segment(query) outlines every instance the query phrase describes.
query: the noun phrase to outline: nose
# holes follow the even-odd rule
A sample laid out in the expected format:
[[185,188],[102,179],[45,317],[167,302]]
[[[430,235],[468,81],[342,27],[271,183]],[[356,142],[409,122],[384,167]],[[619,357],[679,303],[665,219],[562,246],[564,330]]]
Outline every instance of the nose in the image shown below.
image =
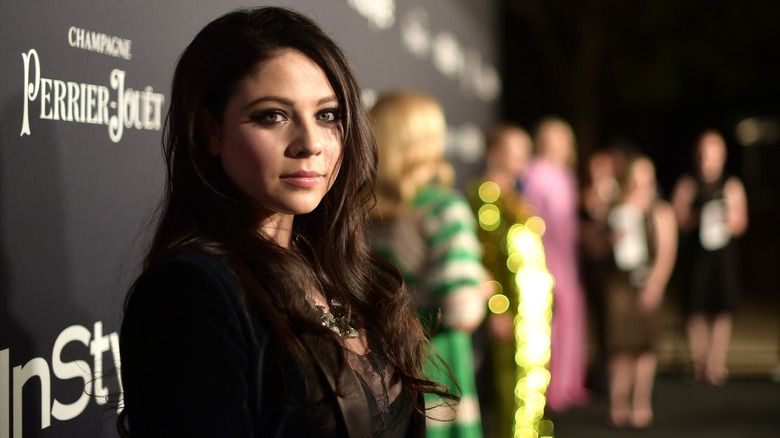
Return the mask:
[[321,128],[317,126],[314,121],[301,121],[298,125],[294,136],[288,149],[288,154],[293,157],[302,158],[319,155],[323,150],[324,134]]

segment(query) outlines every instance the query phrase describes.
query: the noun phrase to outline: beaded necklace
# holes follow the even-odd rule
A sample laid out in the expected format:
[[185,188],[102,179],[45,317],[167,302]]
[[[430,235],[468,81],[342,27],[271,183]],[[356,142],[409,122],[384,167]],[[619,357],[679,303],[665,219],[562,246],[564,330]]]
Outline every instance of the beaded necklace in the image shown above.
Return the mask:
[[342,304],[334,299],[330,299],[330,306],[332,310],[330,312],[325,309],[325,306],[317,305],[312,298],[307,296],[306,301],[310,304],[317,314],[321,321],[322,325],[336,332],[341,338],[346,339],[355,338],[359,336],[358,331],[352,327],[348,318],[348,313]]

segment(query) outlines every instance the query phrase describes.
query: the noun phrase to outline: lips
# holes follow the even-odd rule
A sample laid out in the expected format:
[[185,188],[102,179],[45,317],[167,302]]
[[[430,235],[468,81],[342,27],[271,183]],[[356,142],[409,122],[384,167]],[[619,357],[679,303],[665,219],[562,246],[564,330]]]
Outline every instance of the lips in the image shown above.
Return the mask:
[[323,176],[321,173],[314,171],[300,171],[282,175],[281,180],[290,185],[303,188],[310,188],[316,186],[323,180]]

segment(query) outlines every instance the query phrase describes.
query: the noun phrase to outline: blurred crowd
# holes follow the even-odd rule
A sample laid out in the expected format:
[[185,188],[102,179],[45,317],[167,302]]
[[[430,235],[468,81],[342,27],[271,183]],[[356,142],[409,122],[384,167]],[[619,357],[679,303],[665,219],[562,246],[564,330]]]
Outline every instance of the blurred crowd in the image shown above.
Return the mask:
[[[516,385],[524,365],[515,350],[523,322],[517,312],[522,293],[507,248],[513,226],[540,217],[544,225],[539,234],[544,250],[544,262],[551,277],[552,304],[549,319],[549,358],[546,369],[544,413],[560,412],[589,403],[594,391],[603,391],[609,400],[608,422],[616,427],[645,428],[653,422],[652,392],[657,366],[656,344],[661,323],[659,311],[663,306],[679,309],[686,335],[692,380],[696,385],[720,386],[729,378],[726,363],[733,318],[741,291],[736,246],[748,227],[747,199],[741,179],[726,170],[727,146],[724,137],[715,130],[703,131],[691,148],[690,171],[680,176],[668,196],[657,187],[655,162],[637,147],[621,143],[606,146],[579,158],[575,132],[564,118],[546,116],[530,130],[512,123],[501,123],[486,131],[484,170],[461,190],[454,188],[454,172],[445,158],[446,120],[438,101],[420,92],[404,91],[382,95],[371,111],[379,149],[380,174],[374,218],[373,246],[401,269],[436,350],[427,372],[462,398],[448,418],[428,418],[429,437],[512,437],[518,400]],[[486,202],[495,207],[488,226],[478,214]],[[667,290],[673,277],[681,296],[671,302]],[[425,403],[433,413],[446,401],[430,399]],[[507,302],[505,306],[487,306],[498,295]],[[488,188],[492,194],[489,203],[483,196]],[[584,177],[576,172],[581,159]]]

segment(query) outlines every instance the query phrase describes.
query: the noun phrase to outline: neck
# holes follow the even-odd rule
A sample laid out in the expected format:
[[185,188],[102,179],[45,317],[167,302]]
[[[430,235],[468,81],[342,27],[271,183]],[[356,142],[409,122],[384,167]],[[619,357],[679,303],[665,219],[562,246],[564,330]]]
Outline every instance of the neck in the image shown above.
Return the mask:
[[259,230],[273,240],[279,245],[284,248],[289,248],[291,244],[293,223],[294,215],[273,215],[268,217],[264,218],[259,221]]
[[700,173],[700,175],[702,179],[705,183],[712,183],[716,182],[721,178],[722,174],[722,172],[715,173],[713,172],[711,173]]
[[648,212],[655,199],[655,193],[649,193],[635,192],[627,197],[627,202],[633,205],[638,208],[644,212]]

